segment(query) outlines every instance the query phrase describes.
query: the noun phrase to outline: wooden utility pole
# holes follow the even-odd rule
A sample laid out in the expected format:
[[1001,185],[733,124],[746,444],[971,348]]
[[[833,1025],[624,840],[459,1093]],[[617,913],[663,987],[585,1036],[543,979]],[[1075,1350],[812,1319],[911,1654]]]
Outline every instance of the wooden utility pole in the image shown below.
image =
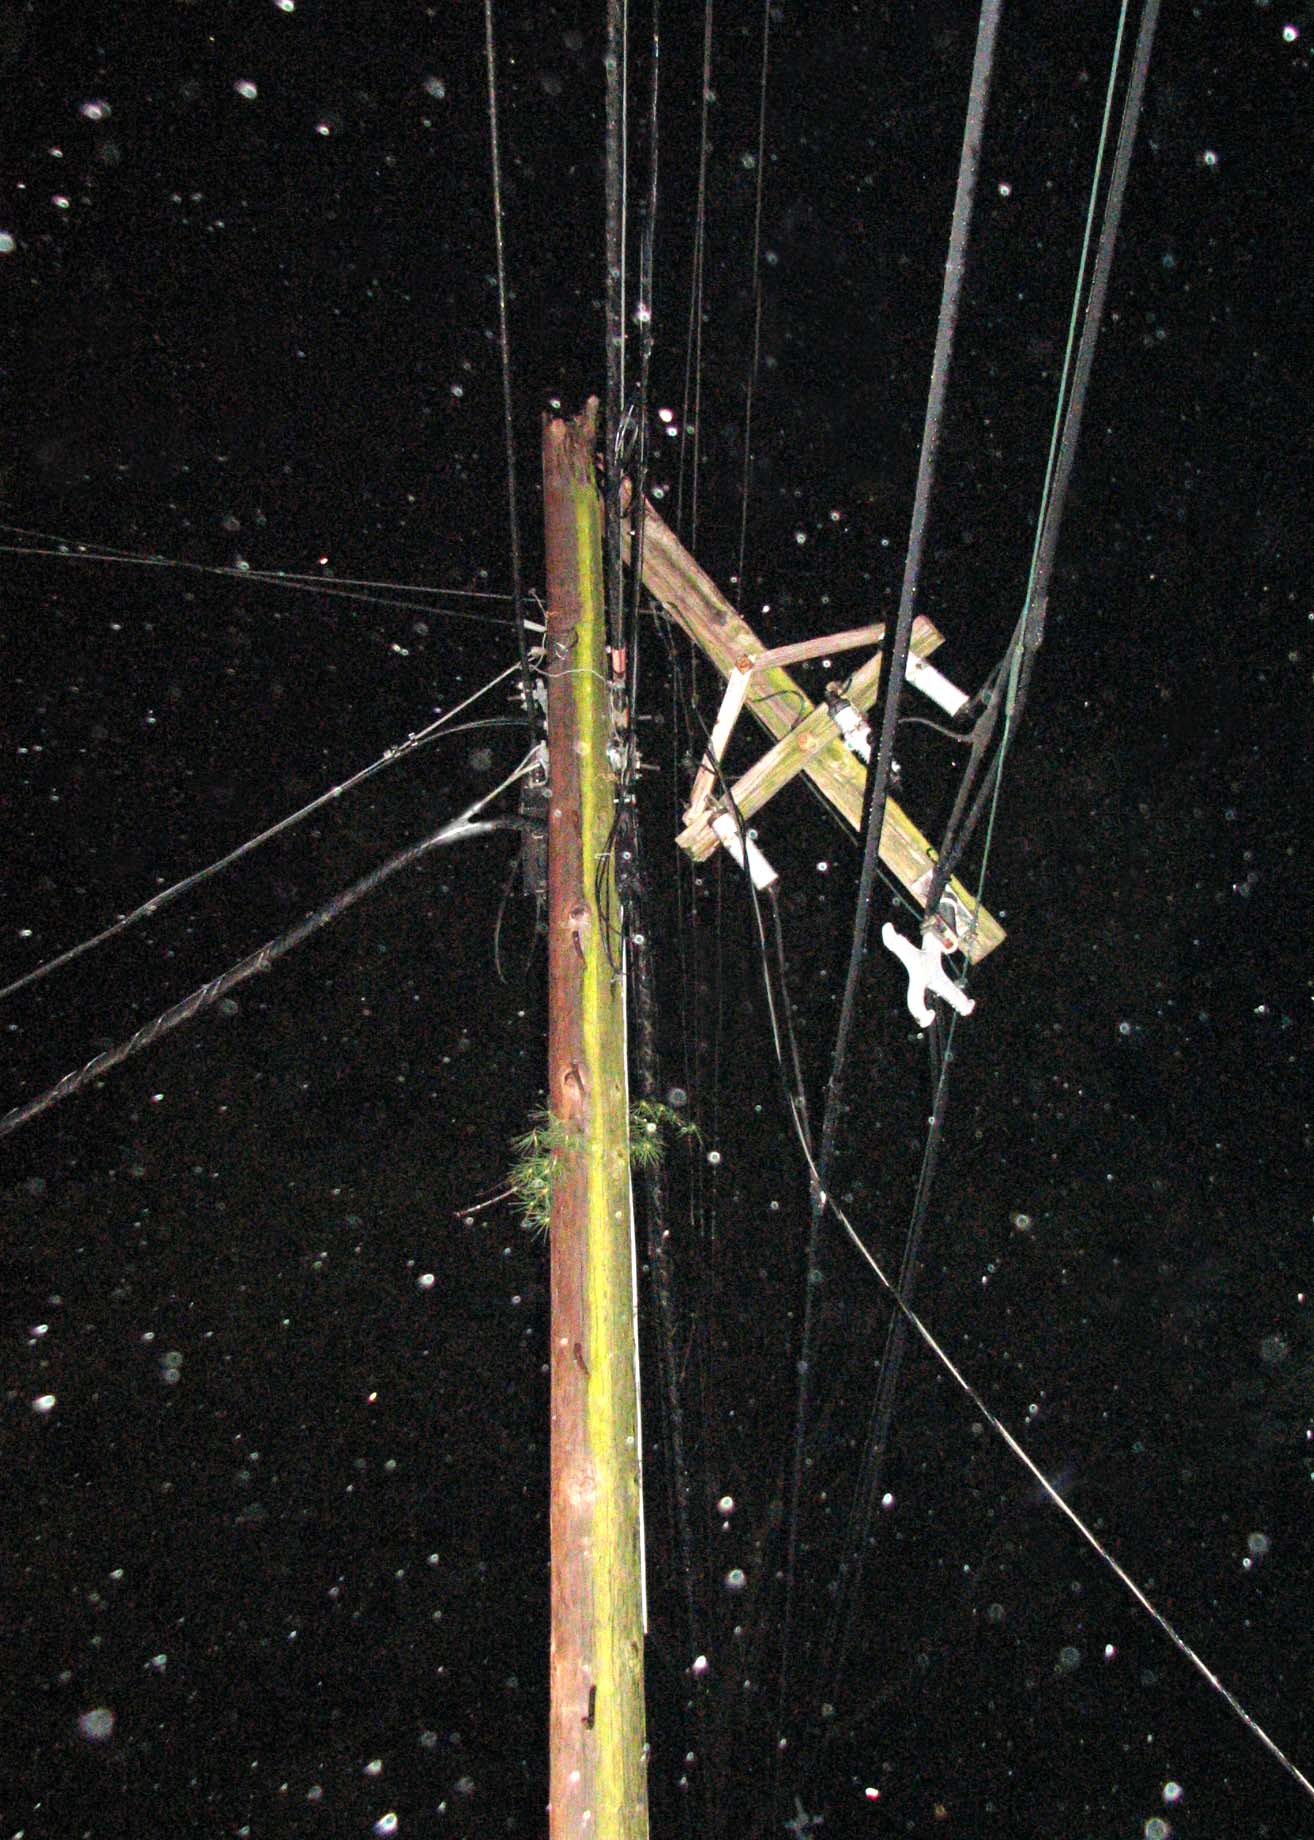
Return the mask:
[[550,1840],[642,1840],[647,1834],[639,1465],[624,997],[612,858],[616,779],[608,754],[615,713],[605,637],[600,499],[595,480],[596,400],[572,422],[545,419],[543,453],[548,606],[546,640],[550,798],[548,822],[549,1138],[555,1163],[551,1207],[551,1473]]

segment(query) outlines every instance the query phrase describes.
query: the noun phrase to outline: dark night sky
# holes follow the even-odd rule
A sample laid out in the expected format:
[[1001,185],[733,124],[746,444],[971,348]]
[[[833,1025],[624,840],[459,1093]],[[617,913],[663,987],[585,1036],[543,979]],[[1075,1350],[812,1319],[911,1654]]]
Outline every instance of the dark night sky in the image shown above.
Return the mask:
[[[495,1188],[542,1092],[544,993],[531,910],[515,890],[493,937],[515,846],[504,836],[411,870],[211,1015],[0,1145],[5,1486],[0,1835],[134,1837],[159,1826],[190,1836],[544,1833],[547,1551],[546,1255],[504,1209],[461,1211]],[[1310,1526],[1314,1333],[1307,898],[1310,699],[1310,95],[1314,13],[1273,3],[1164,8],[1049,620],[1024,729],[1009,761],[986,891],[1010,936],[972,980],[917,1294],[918,1308],[1078,1513],[1304,1770],[1313,1768]],[[5,661],[0,983],[59,951],[345,777],[513,660],[480,8],[398,4],[0,4],[0,432]],[[889,1308],[838,1236],[827,1243],[786,1719],[795,1741],[769,1805],[807,1178],[772,1065],[752,918],[733,872],[677,873],[670,815],[683,787],[661,644],[647,664],[645,817],[668,1079],[689,1088],[703,1147],[672,1155],[671,1186],[696,1461],[696,1595],[708,1676],[705,1752],[680,1788],[691,1658],[667,1520],[662,1447],[650,1434],[653,1835],[782,1833],[797,1795],[826,1838],[1314,1836],[1314,1808],[1042,1497],[925,1353],[909,1359],[848,1665],[836,1686],[818,1672]],[[773,17],[761,365],[744,605],[774,642],[891,615],[896,605],[976,18],[947,3],[780,8]],[[1017,617],[1028,556],[1115,15],[1107,5],[1006,7],[921,605],[947,634],[938,663],[973,688]],[[51,1084],[497,782],[524,733],[496,726],[438,743],[172,908],[4,1005],[6,1104]],[[499,18],[513,348],[528,577],[540,581],[536,429],[554,398],[571,408],[602,382],[601,7],[504,4]],[[699,557],[724,585],[733,572],[752,273],[760,8],[726,0],[716,9]],[[924,1056],[889,961],[872,960],[838,1188],[886,1266],[897,1266],[929,1107]],[[758,823],[784,879],[781,907],[803,1055],[814,1107],[827,1070],[852,914],[857,853],[812,799],[784,794]],[[665,7],[655,403],[679,412],[691,257],[702,9]],[[964,752],[923,727],[899,738],[906,805],[933,835],[948,813]],[[345,599],[205,571],[244,565],[387,585]],[[31,555],[35,534],[202,566],[197,572]],[[672,516],[678,443],[657,435],[652,482]]]

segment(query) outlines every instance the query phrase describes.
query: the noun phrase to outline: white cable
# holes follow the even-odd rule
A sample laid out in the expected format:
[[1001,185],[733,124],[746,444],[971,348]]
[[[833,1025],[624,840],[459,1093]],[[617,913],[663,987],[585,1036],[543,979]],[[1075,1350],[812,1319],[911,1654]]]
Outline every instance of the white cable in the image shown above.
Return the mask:
[[834,1197],[821,1188],[820,1178],[797,1116],[794,1124],[822,1204],[830,1207],[846,1234],[907,1321],[1015,1457],[1023,1464],[1042,1490],[1180,1652],[1299,1786],[1314,1800],[1314,1784],[1288,1756],[1156,1606],[1052,1484],[1003,1422],[997,1417],[879,1265]]

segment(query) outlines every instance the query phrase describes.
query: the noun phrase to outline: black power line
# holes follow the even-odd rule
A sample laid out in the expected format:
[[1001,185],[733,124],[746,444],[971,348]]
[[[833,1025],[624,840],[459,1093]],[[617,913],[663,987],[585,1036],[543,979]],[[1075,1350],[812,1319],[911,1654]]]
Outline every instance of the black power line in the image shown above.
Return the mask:
[[773,1817],[777,1814],[789,1670],[806,1425],[811,1396],[811,1368],[815,1357],[817,1298],[823,1224],[843,1101],[848,1056],[856,1024],[858,994],[866,958],[900,699],[905,677],[960,300],[1002,0],[983,0],[971,81],[912,512],[895,635],[885,667],[883,713],[874,774],[869,777],[863,852],[847,973],[824,1107],[820,1148],[812,1184],[802,1343],[800,1351],[787,1537]]

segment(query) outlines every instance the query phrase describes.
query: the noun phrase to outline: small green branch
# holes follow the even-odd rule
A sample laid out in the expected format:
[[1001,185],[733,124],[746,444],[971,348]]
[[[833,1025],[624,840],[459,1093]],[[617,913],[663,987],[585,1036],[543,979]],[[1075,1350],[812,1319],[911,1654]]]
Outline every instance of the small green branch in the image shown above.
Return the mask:
[[[542,1108],[533,1113],[530,1129],[510,1142],[515,1159],[508,1173],[505,1191],[519,1211],[525,1228],[536,1237],[546,1237],[550,1223],[552,1196],[558,1152],[579,1142],[574,1132]],[[659,1102],[643,1100],[631,1106],[629,1118],[630,1168],[643,1170],[661,1162],[672,1136],[699,1141],[698,1127],[673,1108]]]
[[669,1105],[657,1101],[641,1100],[631,1106],[629,1118],[630,1134],[630,1163],[632,1169],[643,1169],[660,1163],[672,1137],[681,1138],[697,1143],[701,1140],[698,1126]]

